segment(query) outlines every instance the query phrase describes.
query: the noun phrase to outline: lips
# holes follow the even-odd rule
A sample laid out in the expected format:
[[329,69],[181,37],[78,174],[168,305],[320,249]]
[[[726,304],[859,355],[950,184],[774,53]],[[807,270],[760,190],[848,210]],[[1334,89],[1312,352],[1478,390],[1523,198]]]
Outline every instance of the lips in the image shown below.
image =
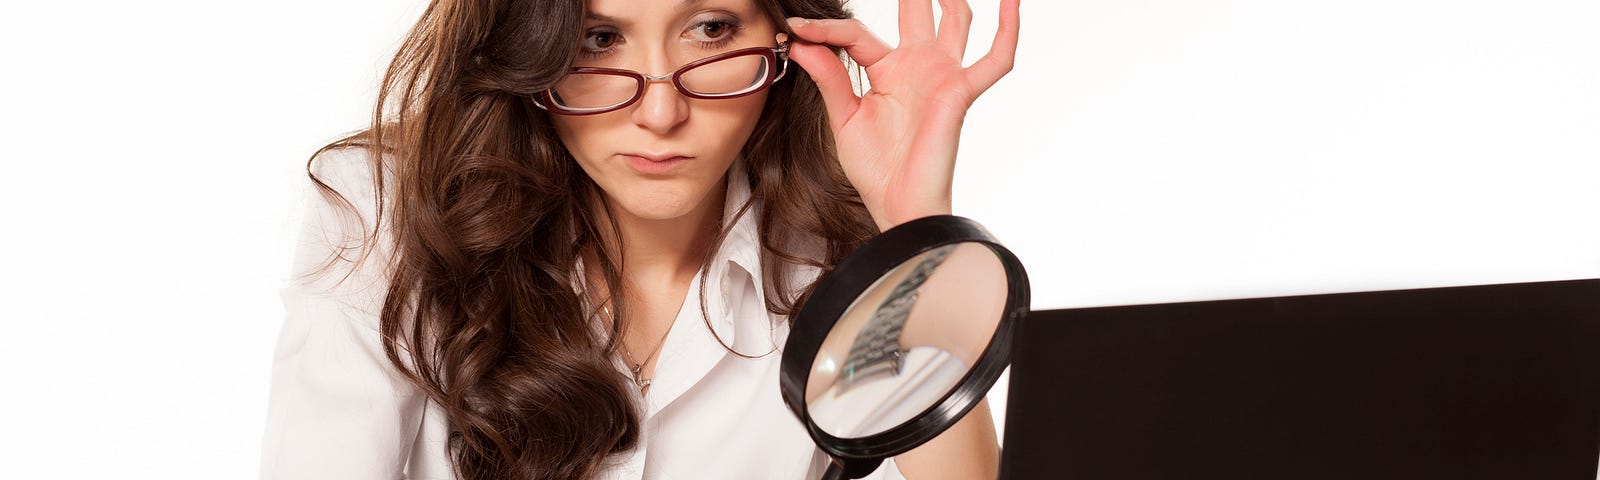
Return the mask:
[[669,152],[667,153],[654,154],[650,153],[623,153],[624,156],[638,157],[638,158],[653,162],[658,162],[669,161],[678,158],[689,158],[685,155]]
[[625,153],[621,155],[632,168],[643,174],[650,175],[659,175],[669,173],[692,158],[688,156],[675,153]]

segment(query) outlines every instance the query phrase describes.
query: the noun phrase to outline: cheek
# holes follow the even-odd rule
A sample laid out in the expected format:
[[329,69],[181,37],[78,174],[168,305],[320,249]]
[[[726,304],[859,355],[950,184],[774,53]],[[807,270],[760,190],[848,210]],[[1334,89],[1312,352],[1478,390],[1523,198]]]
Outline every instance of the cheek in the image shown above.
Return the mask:
[[725,143],[728,148],[736,152],[742,148],[762,116],[767,95],[765,91],[745,97],[715,101],[721,103],[716,109],[708,109],[704,114],[702,129],[710,131],[707,136],[713,136]]
[[586,117],[555,115],[551,115],[551,121],[559,139],[568,150],[576,157],[583,159],[587,137],[593,137],[597,126],[592,124],[592,117]]
[[603,184],[607,184],[609,176],[605,161],[617,145],[619,123],[626,120],[608,120],[612,115],[603,114],[587,116],[571,116],[553,115],[552,123],[562,147],[566,149],[586,175]]

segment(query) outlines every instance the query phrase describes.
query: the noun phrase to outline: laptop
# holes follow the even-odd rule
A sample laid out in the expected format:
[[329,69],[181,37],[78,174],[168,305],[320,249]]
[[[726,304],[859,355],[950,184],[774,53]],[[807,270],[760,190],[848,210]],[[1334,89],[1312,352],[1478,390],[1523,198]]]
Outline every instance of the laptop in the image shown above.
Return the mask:
[[1600,279],[1038,311],[1024,319],[1011,365],[1001,479],[1595,479],[1600,447]]

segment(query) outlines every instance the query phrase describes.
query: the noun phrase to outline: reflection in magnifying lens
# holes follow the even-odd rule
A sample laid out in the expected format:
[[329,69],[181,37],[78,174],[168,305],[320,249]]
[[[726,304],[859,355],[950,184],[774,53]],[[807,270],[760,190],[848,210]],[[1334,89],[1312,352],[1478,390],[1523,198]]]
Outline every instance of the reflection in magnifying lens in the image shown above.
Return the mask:
[[902,365],[901,358],[903,353],[900,341],[900,335],[912,307],[920,296],[918,289],[957,245],[949,245],[935,249],[919,261],[906,278],[896,284],[885,300],[877,306],[868,322],[857,335],[836,381],[835,389],[842,393],[860,380],[875,376],[900,374]]
[[993,251],[980,243],[943,245],[912,258],[877,281],[852,303],[827,337],[815,361],[807,388],[808,409],[819,428],[839,438],[854,438],[885,431],[910,420],[937,403],[959,383],[990,341],[1006,303],[1007,285],[1004,269]]

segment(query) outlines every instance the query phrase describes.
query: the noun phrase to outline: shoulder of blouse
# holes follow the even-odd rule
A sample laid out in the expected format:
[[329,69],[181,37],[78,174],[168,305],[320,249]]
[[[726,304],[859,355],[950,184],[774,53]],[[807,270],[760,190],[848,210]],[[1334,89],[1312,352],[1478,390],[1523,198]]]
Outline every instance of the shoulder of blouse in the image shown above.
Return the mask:
[[308,179],[303,221],[292,269],[291,287],[303,290],[308,294],[326,296],[375,316],[379,312],[387,289],[393,240],[387,227],[387,218],[378,216],[376,179],[371,157],[365,148],[354,147],[328,150],[316,156],[310,165],[310,175],[333,191],[325,192]]
[[[373,228],[376,217],[372,170],[364,150],[352,149],[320,153],[312,164],[312,174],[339,195],[333,198],[308,185],[303,225],[296,249],[292,281],[282,292],[285,315],[274,352],[266,422],[261,452],[260,475],[263,479],[401,478],[425,413],[425,395],[411,385],[387,359],[378,329],[379,314],[387,283],[387,240],[381,228]],[[377,231],[376,248],[364,253],[360,246]]]

